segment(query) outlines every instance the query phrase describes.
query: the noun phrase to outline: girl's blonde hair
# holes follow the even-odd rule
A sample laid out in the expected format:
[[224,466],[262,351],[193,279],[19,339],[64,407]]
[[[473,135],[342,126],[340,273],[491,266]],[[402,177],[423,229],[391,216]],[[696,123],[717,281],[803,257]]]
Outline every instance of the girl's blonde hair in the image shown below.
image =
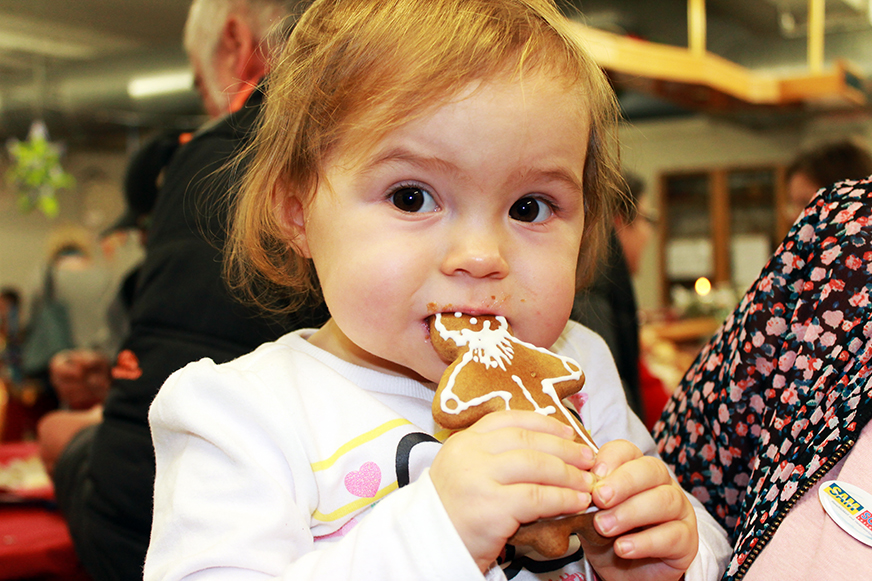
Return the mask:
[[588,144],[583,179],[585,226],[579,258],[578,285],[592,277],[619,188],[617,138],[618,108],[604,74],[577,42],[569,23],[550,0],[317,0],[302,17],[271,70],[258,132],[245,155],[250,162],[238,193],[228,246],[226,268],[230,283],[257,304],[279,313],[299,307],[302,298],[318,288],[311,262],[295,250],[293,232],[284,219],[289,199],[307,206],[323,177],[326,158],[340,145],[344,154],[364,154],[389,132],[449,101],[472,82],[546,72],[579,97],[578,111],[589,114]]

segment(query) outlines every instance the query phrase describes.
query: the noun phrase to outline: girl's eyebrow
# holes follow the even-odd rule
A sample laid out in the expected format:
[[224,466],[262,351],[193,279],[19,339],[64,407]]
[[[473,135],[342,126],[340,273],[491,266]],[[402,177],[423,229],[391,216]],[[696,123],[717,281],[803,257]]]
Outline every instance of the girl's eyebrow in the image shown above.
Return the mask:
[[[417,154],[404,147],[397,146],[378,153],[364,164],[362,173],[373,171],[381,166],[397,162],[406,163],[426,169],[441,171],[459,176],[461,172],[455,165],[448,161],[438,157]],[[519,167],[507,181],[508,184],[526,181],[542,181],[562,183],[571,191],[579,195],[583,195],[583,186],[580,178],[568,168],[558,166],[550,169],[534,167]]]
[[438,170],[456,175],[460,173],[458,168],[453,164],[441,158],[433,156],[422,155],[415,153],[404,147],[393,147],[377,154],[371,159],[366,162],[363,168],[363,172],[373,170],[382,165],[398,162],[406,163],[428,169]]
[[534,167],[528,167],[520,168],[511,176],[511,180],[520,182],[527,181],[537,181],[557,182],[565,185],[571,191],[579,195],[583,195],[583,187],[582,180],[573,172],[568,168],[558,166],[551,169],[546,169]]

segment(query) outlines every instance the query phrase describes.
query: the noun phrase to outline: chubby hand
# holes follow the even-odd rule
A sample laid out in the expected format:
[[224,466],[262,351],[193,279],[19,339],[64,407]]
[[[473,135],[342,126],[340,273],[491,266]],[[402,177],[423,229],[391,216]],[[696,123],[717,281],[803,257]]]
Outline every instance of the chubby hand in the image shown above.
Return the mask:
[[617,579],[672,580],[679,579],[691,564],[698,551],[698,532],[694,510],[682,489],[671,477],[665,464],[657,458],[644,456],[636,446],[624,440],[618,440],[602,445],[592,471],[598,477],[592,492],[593,503],[602,509],[594,519],[594,527],[604,536],[616,538],[615,543],[607,546],[592,546],[583,541],[586,557],[601,578],[611,580]]
[[506,411],[488,414],[470,427],[449,437],[435,458],[430,470],[430,477],[451,520],[470,553],[482,571],[486,570],[496,559],[520,524],[554,516],[583,512],[591,503],[590,494],[595,478],[589,471],[594,467],[594,455],[591,449],[573,441],[574,433],[572,428],[554,419],[530,411]]

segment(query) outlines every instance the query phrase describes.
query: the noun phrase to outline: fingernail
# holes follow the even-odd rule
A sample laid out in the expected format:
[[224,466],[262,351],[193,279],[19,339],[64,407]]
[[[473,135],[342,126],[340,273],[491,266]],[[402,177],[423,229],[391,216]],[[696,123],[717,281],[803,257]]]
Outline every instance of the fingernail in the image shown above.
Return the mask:
[[596,490],[597,493],[600,500],[603,504],[608,504],[612,499],[614,495],[614,490],[610,485],[606,484],[604,485],[600,485]]
[[582,449],[581,454],[584,460],[590,461],[595,459],[595,454],[593,450],[588,446],[583,446]]
[[597,475],[598,477],[603,478],[608,474],[608,467],[604,464],[600,463],[600,464],[595,465],[593,469],[593,473]]
[[583,493],[578,493],[578,497],[581,502],[587,506],[590,506],[592,499],[590,494],[585,492],[581,492]]
[[618,552],[620,556],[625,557],[631,556],[635,548],[633,541],[628,539],[622,539],[618,541],[617,540],[616,544],[618,548]]
[[616,526],[616,519],[614,515],[606,513],[600,513],[595,516],[596,527],[600,532],[601,534],[606,535]]

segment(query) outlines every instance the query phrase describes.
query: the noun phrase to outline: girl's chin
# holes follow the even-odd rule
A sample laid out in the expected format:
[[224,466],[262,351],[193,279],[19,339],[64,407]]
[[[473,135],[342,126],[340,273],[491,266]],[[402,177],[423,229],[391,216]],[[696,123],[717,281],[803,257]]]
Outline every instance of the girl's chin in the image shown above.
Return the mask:
[[432,384],[433,389],[435,389],[435,385],[439,383],[439,382],[446,367],[443,363],[438,370],[426,369],[407,369],[406,375],[415,380],[425,384]]
[[381,359],[376,367],[385,373],[393,375],[403,376],[425,384],[438,384],[444,371],[447,367],[443,362],[435,366],[418,366],[417,368],[407,367],[400,363],[396,363],[385,359]]
[[435,391],[435,385],[439,383],[443,374],[447,368],[446,364],[437,357],[432,361],[425,361],[423,365],[419,365],[414,368],[407,369],[408,376],[424,384],[434,384],[431,386]]

